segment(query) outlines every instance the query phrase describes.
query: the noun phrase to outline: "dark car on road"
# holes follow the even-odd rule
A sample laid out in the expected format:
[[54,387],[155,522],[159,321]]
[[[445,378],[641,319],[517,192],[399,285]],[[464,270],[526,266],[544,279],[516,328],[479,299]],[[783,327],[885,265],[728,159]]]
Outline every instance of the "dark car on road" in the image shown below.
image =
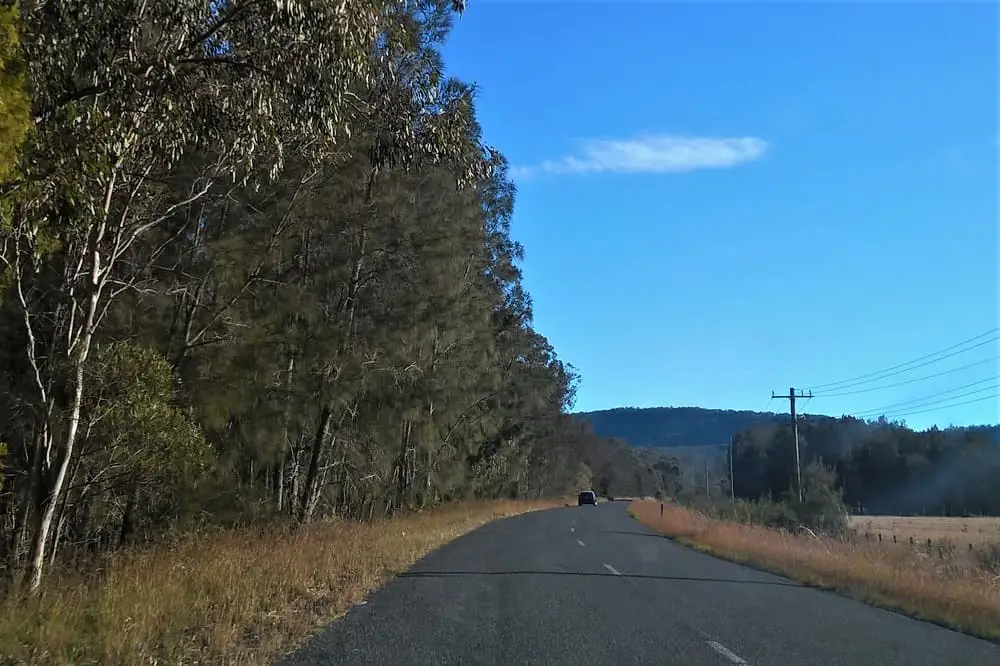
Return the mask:
[[597,505],[597,497],[595,492],[591,490],[580,491],[578,498],[578,506],[582,506],[586,504]]

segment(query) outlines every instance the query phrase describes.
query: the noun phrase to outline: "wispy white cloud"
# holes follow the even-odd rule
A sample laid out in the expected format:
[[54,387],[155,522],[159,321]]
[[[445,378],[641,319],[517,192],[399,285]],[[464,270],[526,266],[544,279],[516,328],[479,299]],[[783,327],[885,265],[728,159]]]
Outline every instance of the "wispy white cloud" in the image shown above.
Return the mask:
[[509,169],[509,176],[515,180],[530,176],[536,171],[536,167],[526,166],[511,166]]
[[532,166],[514,166],[510,174],[515,178],[523,178],[540,172],[556,174],[607,173],[656,174],[667,174],[689,172],[697,170],[729,168],[759,159],[769,148],[768,142],[756,137],[709,137],[662,135],[645,135],[630,139],[593,139],[584,141],[579,153]]

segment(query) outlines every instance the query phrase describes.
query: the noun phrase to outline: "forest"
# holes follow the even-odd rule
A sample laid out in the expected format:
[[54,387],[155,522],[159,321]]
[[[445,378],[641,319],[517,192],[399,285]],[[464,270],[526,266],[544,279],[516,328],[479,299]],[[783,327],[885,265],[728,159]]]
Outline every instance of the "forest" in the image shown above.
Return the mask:
[[475,115],[475,85],[447,76],[440,49],[462,7],[460,2],[363,0],[344,4],[300,0],[134,2],[0,2],[0,396],[0,577],[37,588],[52,563],[148,540],[173,530],[277,520],[305,523],[332,516],[360,521],[466,498],[559,496],[598,483],[622,493],[650,480],[650,466],[626,446],[594,435],[569,415],[578,375],[532,325],[532,306],[518,266],[524,250],[510,234],[515,192],[503,154],[487,143]]
[[[882,419],[867,421],[847,416],[838,418],[810,416],[799,418],[800,454],[802,468],[825,468],[832,473],[830,481],[842,494],[843,502],[852,513],[866,514],[961,516],[1000,515],[1000,426],[935,428],[917,432],[900,423]],[[758,424],[738,434],[733,441],[734,489],[737,499],[788,498],[795,488],[795,450],[792,429],[788,424]]]
[[[846,508],[853,513],[956,516],[975,515],[1000,515],[1000,425],[913,430],[904,423],[881,418],[873,420],[844,416],[799,415],[800,454],[805,486],[810,479],[820,479],[841,493]],[[664,407],[660,408],[623,408],[574,414],[599,436],[619,439],[651,456],[659,452],[659,467],[670,470],[653,481],[660,492],[692,498],[706,495],[721,498],[731,495],[728,443],[732,437],[735,497],[750,500],[772,499],[784,502],[795,494],[796,475],[794,438],[788,414],[713,409]]]

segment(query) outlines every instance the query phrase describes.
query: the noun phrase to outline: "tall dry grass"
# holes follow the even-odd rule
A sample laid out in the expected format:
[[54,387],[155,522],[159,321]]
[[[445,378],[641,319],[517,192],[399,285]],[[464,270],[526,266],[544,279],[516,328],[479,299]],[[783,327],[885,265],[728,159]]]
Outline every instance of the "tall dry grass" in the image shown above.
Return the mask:
[[862,601],[902,612],[985,638],[1000,639],[1000,572],[979,566],[960,549],[927,551],[905,548],[886,548],[877,545],[823,537],[801,536],[768,528],[715,520],[679,506],[666,503],[662,519],[658,502],[636,501],[629,506],[631,514],[646,526],[700,550],[735,561],[753,564],[811,585],[835,590]]
[[341,522],[316,524],[299,529],[275,528],[187,536],[156,548],[136,549],[114,555],[86,574],[55,574],[47,580],[42,593],[37,599],[8,598],[0,602],[0,664],[114,664],[163,663],[264,664],[303,641],[320,626],[338,617],[367,594],[433,549],[493,519],[564,504],[561,500],[524,502],[504,501],[453,505],[368,524]]
[[876,538],[881,535],[884,540],[891,541],[894,536],[899,541],[925,542],[929,539],[933,542],[950,542],[958,546],[972,544],[1000,544],[1000,517],[946,517],[924,516],[881,516],[865,515],[850,517],[850,528],[857,533],[870,535]]

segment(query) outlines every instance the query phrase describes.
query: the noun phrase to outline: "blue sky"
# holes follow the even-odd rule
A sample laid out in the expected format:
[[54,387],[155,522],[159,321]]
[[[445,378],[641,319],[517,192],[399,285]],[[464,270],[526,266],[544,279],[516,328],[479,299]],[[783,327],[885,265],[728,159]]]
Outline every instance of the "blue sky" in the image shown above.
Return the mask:
[[[787,410],[787,401],[768,402],[771,391],[816,387],[905,363],[998,327],[998,13],[996,3],[892,3],[512,2],[472,0],[444,49],[449,73],[479,85],[478,110],[487,142],[501,149],[515,168],[518,196],[512,233],[525,245],[524,280],[533,297],[536,327],[582,375],[575,409],[692,405],[715,408]],[[1000,345],[994,337],[974,349],[880,380],[852,386],[806,404],[807,413],[865,414],[884,406],[914,427],[1000,421],[1000,400],[993,398],[962,406],[948,405],[997,394]],[[921,379],[975,362],[972,368]],[[914,379],[901,387],[867,390]]]

